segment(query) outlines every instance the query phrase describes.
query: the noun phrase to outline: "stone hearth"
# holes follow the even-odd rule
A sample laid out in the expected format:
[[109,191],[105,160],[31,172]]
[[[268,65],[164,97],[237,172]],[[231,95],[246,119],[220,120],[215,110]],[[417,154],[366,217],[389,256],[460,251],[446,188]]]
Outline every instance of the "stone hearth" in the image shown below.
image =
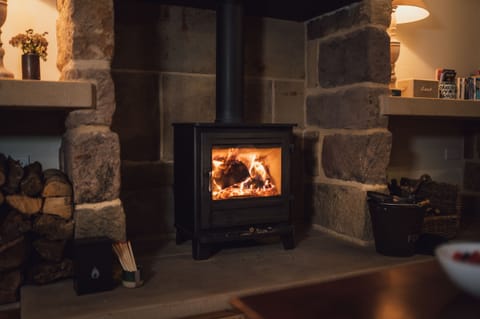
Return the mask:
[[[364,0],[305,22],[290,21],[247,16],[245,22],[245,116],[250,123],[296,123],[295,134],[298,153],[294,175],[295,195],[294,219],[298,227],[315,225],[361,244],[371,243],[372,237],[365,196],[367,190],[386,188],[386,173],[391,147],[391,135],[387,128],[387,118],[380,115],[380,97],[389,93],[389,39],[386,29],[389,24],[391,4],[389,0]],[[215,111],[215,11],[165,5],[148,1],[115,1],[115,52],[112,64],[112,74],[116,89],[116,109],[113,119],[112,129],[119,134],[122,153],[122,198],[127,218],[127,233],[130,238],[173,234],[172,153],[172,122],[213,122]]]

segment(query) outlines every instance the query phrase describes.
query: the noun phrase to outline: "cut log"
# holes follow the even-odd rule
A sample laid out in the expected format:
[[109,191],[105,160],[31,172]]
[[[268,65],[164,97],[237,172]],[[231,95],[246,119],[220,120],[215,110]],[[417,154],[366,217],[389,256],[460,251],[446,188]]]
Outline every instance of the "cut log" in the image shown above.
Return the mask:
[[33,266],[29,271],[28,278],[32,281],[37,284],[45,284],[50,283],[57,280],[71,277],[73,274],[73,261],[69,259],[65,259],[60,262],[44,262]]
[[2,251],[0,253],[0,272],[20,267],[27,260],[29,253],[29,246],[26,240],[22,237],[19,239],[17,239],[10,243],[1,246]]
[[20,189],[22,193],[28,196],[34,197],[38,195],[42,192],[43,188],[43,180],[42,165],[38,162],[34,162],[24,167],[24,176],[20,183]]
[[23,214],[19,213],[14,210],[11,210],[2,222],[0,226],[0,245],[2,245],[12,241],[18,238],[24,236],[22,235],[32,229],[32,225],[31,221],[29,217]]
[[7,176],[5,184],[3,185],[3,189],[6,194],[14,194],[18,192],[20,182],[23,177],[24,173],[23,167],[21,166],[20,162],[15,160],[10,157],[8,157],[6,161],[7,172]]
[[65,219],[72,219],[73,208],[72,199],[69,195],[64,197],[48,197],[44,198],[42,210],[43,213],[48,214],[55,215]]
[[43,238],[34,241],[33,244],[34,249],[36,250],[40,257],[47,261],[59,262],[63,259],[66,242],[65,240],[58,240],[54,241]]
[[13,240],[0,245],[0,254],[11,247],[12,247],[18,244],[24,240],[26,238],[23,236],[20,237]]
[[53,240],[67,240],[73,238],[74,225],[73,220],[65,220],[61,218],[52,215],[46,214],[39,214],[35,219],[33,223],[33,231],[43,236],[48,239]]
[[28,215],[32,215],[40,212],[42,205],[42,198],[38,197],[31,197],[24,195],[7,195],[6,198],[7,203],[13,208],[20,212]]
[[[19,300],[19,289],[22,283],[23,278],[20,270],[15,270],[7,272],[0,273],[0,304],[6,304],[13,303]],[[0,317],[5,318],[1,316]]]
[[0,187],[4,185],[5,184],[7,175],[6,174],[6,165],[7,159],[3,153],[0,153]]
[[48,169],[43,172],[45,182],[42,194],[43,197],[55,197],[72,196],[72,186],[68,179],[67,175],[61,171],[57,169]]

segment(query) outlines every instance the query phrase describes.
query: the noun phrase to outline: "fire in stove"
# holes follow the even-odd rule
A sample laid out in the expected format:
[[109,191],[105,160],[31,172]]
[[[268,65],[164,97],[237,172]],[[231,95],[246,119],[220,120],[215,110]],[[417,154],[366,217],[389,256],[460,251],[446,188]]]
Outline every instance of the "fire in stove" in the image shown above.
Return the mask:
[[212,150],[212,169],[210,183],[212,192],[212,200],[221,200],[233,198],[264,197],[277,196],[281,195],[281,147],[271,148],[241,147],[237,148],[218,148],[214,147]]

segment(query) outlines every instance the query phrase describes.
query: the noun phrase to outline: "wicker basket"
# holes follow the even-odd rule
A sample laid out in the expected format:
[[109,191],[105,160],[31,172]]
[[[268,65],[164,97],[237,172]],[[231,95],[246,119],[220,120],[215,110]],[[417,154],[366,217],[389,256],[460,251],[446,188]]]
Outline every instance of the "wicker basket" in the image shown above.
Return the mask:
[[410,190],[416,185],[420,185],[416,195],[418,200],[428,200],[427,212],[423,222],[422,232],[425,233],[439,235],[448,238],[454,238],[458,233],[460,226],[460,220],[462,208],[462,201],[459,193],[458,186],[446,183],[436,182],[432,180],[427,174],[428,178],[424,182],[420,184],[418,179],[402,178],[401,182],[404,188]]

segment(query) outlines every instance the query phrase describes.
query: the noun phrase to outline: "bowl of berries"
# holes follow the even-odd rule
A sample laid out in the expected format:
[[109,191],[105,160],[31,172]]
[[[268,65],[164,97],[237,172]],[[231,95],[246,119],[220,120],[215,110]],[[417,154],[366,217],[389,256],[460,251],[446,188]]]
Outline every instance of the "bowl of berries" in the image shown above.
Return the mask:
[[480,242],[453,242],[440,245],[435,249],[435,254],[444,271],[447,275],[459,288],[472,295],[480,299]]

